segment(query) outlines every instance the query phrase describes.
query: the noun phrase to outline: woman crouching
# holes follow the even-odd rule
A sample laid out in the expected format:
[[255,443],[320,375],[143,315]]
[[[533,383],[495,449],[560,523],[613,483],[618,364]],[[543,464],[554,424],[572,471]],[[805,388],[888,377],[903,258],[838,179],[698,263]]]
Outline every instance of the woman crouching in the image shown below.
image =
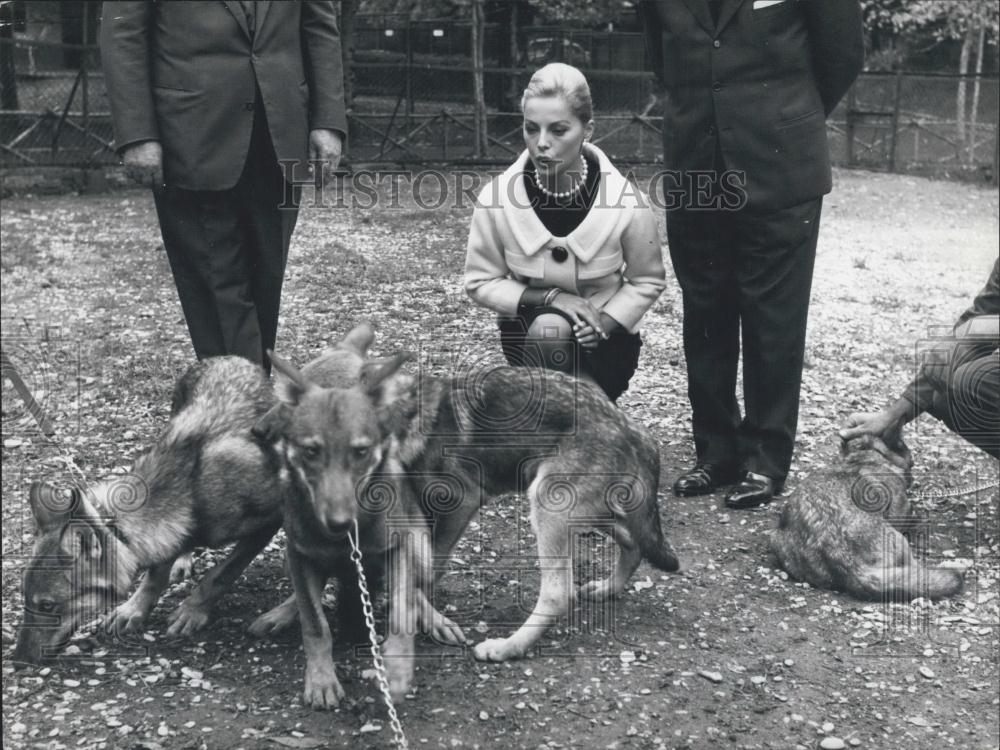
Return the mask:
[[665,272],[655,219],[646,197],[617,170],[601,150],[588,142],[593,132],[593,110],[588,82],[578,68],[555,62],[535,72],[522,97],[524,151],[511,166],[480,193],[471,223],[465,270],[465,289],[475,302],[498,312],[502,350],[509,364],[561,370],[596,382],[613,402],[625,391],[637,365],[641,341],[638,324],[665,288]]

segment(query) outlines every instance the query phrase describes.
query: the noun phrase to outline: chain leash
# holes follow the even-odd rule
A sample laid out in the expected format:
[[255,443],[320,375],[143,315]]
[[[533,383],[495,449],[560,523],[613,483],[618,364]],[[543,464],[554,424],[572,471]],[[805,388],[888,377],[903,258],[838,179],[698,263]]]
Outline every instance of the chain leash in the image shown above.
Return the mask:
[[922,491],[917,493],[916,497],[922,499],[943,499],[977,493],[988,490],[1000,487],[1000,481],[995,481],[984,485],[976,485],[949,492],[937,491]]
[[348,532],[348,538],[352,549],[350,557],[356,568],[363,612],[372,652],[372,658],[379,689],[382,694],[388,713],[390,726],[393,732],[395,746],[401,750],[408,750],[409,746],[399,719],[390,693],[386,671],[376,631],[372,603],[362,563],[362,555],[359,544],[358,520],[355,518],[353,531]]

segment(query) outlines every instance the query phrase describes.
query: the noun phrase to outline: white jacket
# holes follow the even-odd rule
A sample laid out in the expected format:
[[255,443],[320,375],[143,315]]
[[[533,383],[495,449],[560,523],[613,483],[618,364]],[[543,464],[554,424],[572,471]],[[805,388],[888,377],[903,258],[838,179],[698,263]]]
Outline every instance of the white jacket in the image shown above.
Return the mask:
[[[527,149],[504,173],[490,182],[479,194],[471,222],[465,269],[465,289],[474,301],[510,318],[516,315],[519,300],[525,287],[559,288],[587,299],[632,333],[638,330],[641,318],[666,287],[660,240],[650,241],[649,233],[656,230],[649,200],[613,166],[603,151],[590,143],[586,147],[597,158],[601,173],[598,194],[582,223],[566,237],[555,237],[548,231],[530,205],[522,174],[530,164]],[[568,251],[567,259],[558,263],[551,250],[561,247]]]

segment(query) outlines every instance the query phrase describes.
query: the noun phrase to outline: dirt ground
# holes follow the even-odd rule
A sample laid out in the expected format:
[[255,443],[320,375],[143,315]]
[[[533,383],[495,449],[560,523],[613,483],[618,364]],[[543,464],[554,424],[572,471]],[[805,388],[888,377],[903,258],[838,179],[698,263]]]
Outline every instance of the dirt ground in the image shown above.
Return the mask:
[[[719,496],[681,500],[661,491],[662,515],[685,569],[667,577],[644,565],[613,609],[577,609],[533,658],[501,665],[480,665],[465,651],[422,642],[414,690],[398,708],[413,748],[787,748],[844,747],[993,749],[999,744],[1000,532],[997,490],[935,498],[997,479],[998,464],[922,417],[906,434],[916,460],[914,496],[931,521],[925,532],[930,558],[969,566],[967,592],[949,602],[871,605],[788,581],[767,559],[765,532],[774,525],[782,502],[754,512],[725,512]],[[3,619],[5,660],[22,611],[20,576],[33,537],[26,488],[33,479],[61,480],[70,457],[90,480],[125,470],[165,424],[172,381],[191,359],[188,340],[147,192],[136,190],[99,196],[21,197],[3,201],[2,217],[3,348],[56,425],[56,439],[44,439],[6,378],[3,387]],[[279,537],[247,571],[206,631],[186,640],[165,639],[165,615],[192,584],[173,587],[140,640],[119,644],[84,634],[49,668],[15,673],[3,664],[3,741],[6,748],[388,748],[392,736],[376,689],[362,674],[370,659],[342,646],[335,657],[348,697],[336,712],[316,712],[301,705],[304,661],[298,632],[261,643],[245,632],[253,618],[288,594]],[[997,253],[997,192],[966,185],[859,172],[837,172],[835,190],[825,203],[814,285],[797,454],[790,483],[827,466],[836,453],[833,431],[850,411],[883,405],[912,377],[916,343],[941,335],[981,286]],[[301,363],[364,318],[378,329],[377,354],[404,348],[420,351],[421,365],[446,372],[501,362],[490,313],[471,307],[460,287],[469,205],[422,209],[405,190],[397,208],[305,207],[300,217],[286,284],[279,352]],[[513,565],[522,511],[515,497],[489,505],[458,550],[435,601],[476,641],[509,633],[533,601],[538,572]],[[662,447],[663,488],[693,459],[677,288],[671,275],[668,289],[646,320],[641,367],[620,406],[650,428]],[[609,547],[588,538],[576,566],[581,578],[595,575],[606,563]],[[218,553],[203,553],[197,565],[202,573]]]

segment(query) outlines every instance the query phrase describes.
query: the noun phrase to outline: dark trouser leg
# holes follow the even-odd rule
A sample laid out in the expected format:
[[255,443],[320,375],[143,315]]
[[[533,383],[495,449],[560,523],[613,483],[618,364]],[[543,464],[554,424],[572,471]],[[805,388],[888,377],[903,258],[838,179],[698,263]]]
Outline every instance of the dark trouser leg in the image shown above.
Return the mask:
[[265,352],[275,346],[282,286],[291,238],[297,218],[300,189],[287,190],[295,205],[281,208],[287,189],[263,116],[259,114],[255,120],[254,130],[246,167],[235,189],[239,198],[240,218],[245,244],[245,255],[251,269],[250,278],[251,293],[256,310],[260,342],[260,357],[269,371],[270,363]]
[[733,214],[717,211],[692,211],[678,210],[667,212],[667,231],[671,260],[683,295],[683,341],[688,373],[688,389],[697,457],[700,462],[734,465],[738,458],[736,432],[740,417],[735,392],[739,350],[739,323],[733,249],[728,227]]
[[742,212],[736,215],[736,238],[739,260],[737,269],[743,352],[745,417],[739,428],[740,450],[744,469],[780,480],[784,479],[790,466],[796,432],[808,310],[822,199],[815,199],[793,207],[764,213]]
[[258,364],[265,365],[265,349],[274,347],[282,282],[288,248],[298,211],[279,208],[285,188],[262,113],[255,118],[253,135],[245,167],[235,188],[222,191],[189,191],[175,188],[157,189],[154,194],[161,230],[197,358],[229,354],[242,356]]
[[934,400],[929,412],[948,426],[951,430],[994,457],[1000,458],[1000,362],[997,351],[960,365],[951,371],[949,379],[934,395]]
[[245,258],[234,191],[189,191],[170,187],[153,190],[164,242],[195,352],[199,359],[226,354],[240,355],[261,364],[260,331],[250,289],[250,268]]

